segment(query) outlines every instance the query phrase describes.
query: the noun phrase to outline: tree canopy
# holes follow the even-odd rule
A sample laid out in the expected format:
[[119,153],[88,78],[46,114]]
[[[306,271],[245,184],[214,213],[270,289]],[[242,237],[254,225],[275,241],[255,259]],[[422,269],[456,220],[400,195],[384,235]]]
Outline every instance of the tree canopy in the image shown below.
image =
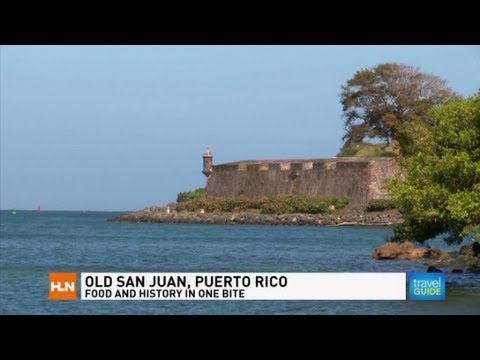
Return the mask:
[[398,132],[405,123],[412,122],[427,124],[432,124],[432,120],[429,114],[429,110],[443,104],[448,100],[458,96],[446,86],[446,81],[436,76],[424,73],[418,68],[407,65],[394,63],[386,63],[370,68],[357,71],[352,79],[349,79],[342,89],[340,96],[343,109],[344,124],[346,132],[343,138],[346,145],[353,143],[359,143],[366,139],[374,139],[383,140],[388,143],[397,139]]
[[434,121],[432,127],[421,123],[412,122],[403,127],[400,133],[400,144],[407,155],[400,159],[406,174],[404,179],[397,178],[389,181],[388,185],[392,198],[405,219],[405,224],[395,229],[393,240],[413,240],[421,242],[441,234],[446,235],[445,240],[451,244],[460,242],[466,237],[472,237],[480,241],[480,93],[469,98],[452,100],[442,107],[434,109],[428,113]]

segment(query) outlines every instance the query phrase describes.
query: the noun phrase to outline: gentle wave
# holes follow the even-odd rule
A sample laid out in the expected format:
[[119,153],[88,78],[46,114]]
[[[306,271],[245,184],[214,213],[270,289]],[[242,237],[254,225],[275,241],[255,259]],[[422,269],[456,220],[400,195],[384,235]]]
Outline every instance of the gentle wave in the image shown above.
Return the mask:
[[[5,314],[480,314],[480,276],[471,273],[447,274],[447,300],[442,302],[380,301],[82,301],[62,302],[48,301],[48,275],[52,271],[93,272],[289,272],[334,272],[426,271],[423,262],[401,261],[374,261],[371,256],[373,249],[384,242],[393,229],[382,227],[287,227],[236,225],[138,224],[112,224],[105,221],[119,213],[99,212],[52,212],[18,211],[15,215],[3,210],[0,214],[0,301],[0,313]],[[435,241],[434,246],[444,246],[441,242]]]

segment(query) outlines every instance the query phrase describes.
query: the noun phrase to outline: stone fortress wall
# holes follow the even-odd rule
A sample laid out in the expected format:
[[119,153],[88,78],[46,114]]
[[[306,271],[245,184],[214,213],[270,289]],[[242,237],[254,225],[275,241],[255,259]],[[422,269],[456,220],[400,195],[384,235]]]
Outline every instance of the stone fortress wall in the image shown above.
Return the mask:
[[207,177],[206,195],[212,197],[242,196],[251,197],[278,195],[303,195],[315,197],[348,197],[352,205],[365,205],[372,199],[379,199],[386,198],[389,194],[381,187],[386,178],[400,175],[400,169],[395,159],[387,157],[367,158],[345,158],[317,159],[242,161],[223,164],[213,165],[213,153],[208,149],[204,152],[203,172]]

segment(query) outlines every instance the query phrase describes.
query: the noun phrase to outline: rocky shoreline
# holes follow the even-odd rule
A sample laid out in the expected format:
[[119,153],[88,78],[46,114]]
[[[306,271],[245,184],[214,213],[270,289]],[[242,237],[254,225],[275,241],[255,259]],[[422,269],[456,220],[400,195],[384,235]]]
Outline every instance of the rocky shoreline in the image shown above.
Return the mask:
[[172,211],[167,207],[149,207],[140,211],[134,212],[108,219],[109,222],[124,223],[176,223],[199,224],[242,224],[265,225],[320,226],[394,226],[402,224],[403,220],[400,214],[394,210],[382,212],[367,212],[363,210],[353,209],[345,209],[341,211],[335,211],[324,214],[288,214],[274,215],[251,212],[217,213],[208,213],[200,211],[194,212],[181,211],[183,212]]
[[425,265],[428,266],[427,272],[438,272],[449,269],[453,272],[462,272],[466,270],[480,273],[480,243],[476,242],[462,246],[458,251],[445,252],[439,249],[419,247],[411,242],[405,242],[403,243],[387,243],[375,249],[372,255],[375,260],[426,260]]
[[[148,207],[142,210],[122,215],[108,219],[109,222],[120,223],[173,223],[196,224],[227,224],[232,225],[236,224],[265,225],[302,226],[394,226],[401,225],[404,221],[398,211],[394,210],[379,212],[368,212],[363,209],[357,209],[347,208],[340,211],[334,211],[324,214],[289,214],[273,215],[250,212],[239,212],[227,213],[217,212],[207,213],[201,210],[196,212],[176,211],[167,206],[165,207]],[[428,271],[443,271],[441,269],[450,269],[454,272],[469,271],[480,272],[480,243],[475,243],[463,246],[460,251],[446,252],[438,249],[418,247],[409,241],[404,243],[387,243],[375,249],[372,256],[375,260],[426,260],[425,265],[428,266]]]

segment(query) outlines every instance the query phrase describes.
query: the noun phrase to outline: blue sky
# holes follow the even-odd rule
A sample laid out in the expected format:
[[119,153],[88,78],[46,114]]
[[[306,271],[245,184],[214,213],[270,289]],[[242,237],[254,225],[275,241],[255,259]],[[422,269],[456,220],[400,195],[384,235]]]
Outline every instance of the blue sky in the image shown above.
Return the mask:
[[480,47],[470,46],[1,46],[0,83],[0,209],[35,209],[39,204],[46,210],[133,210],[174,201],[178,192],[204,186],[206,180],[202,173],[202,152],[208,144],[214,152],[214,163],[253,159],[334,157],[341,146],[342,129],[341,108],[339,101],[340,86],[358,70],[385,62],[399,62],[413,65],[447,80],[450,87],[464,95],[473,95],[480,87]]

